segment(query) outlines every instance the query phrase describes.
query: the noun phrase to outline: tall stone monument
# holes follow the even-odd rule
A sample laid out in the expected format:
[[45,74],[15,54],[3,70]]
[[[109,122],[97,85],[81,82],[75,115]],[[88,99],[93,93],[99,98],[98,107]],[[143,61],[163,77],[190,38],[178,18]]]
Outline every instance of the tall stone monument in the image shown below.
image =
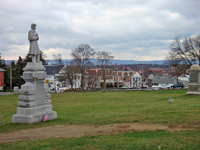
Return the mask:
[[24,69],[23,67],[24,72],[23,75],[23,79],[25,80],[25,84],[22,85],[20,91],[18,106],[17,110],[17,114],[13,115],[12,118],[12,122],[15,123],[28,123],[30,124],[42,121],[46,113],[48,113],[48,119],[46,120],[52,120],[57,118],[57,112],[53,111],[52,108],[50,97],[51,97],[50,91],[47,85],[44,81],[46,77],[46,74],[44,66],[43,66],[41,61],[39,61],[40,56],[40,52],[37,41],[39,40],[39,35],[35,32],[36,26],[37,25],[33,24],[31,26],[32,29],[29,32],[28,37],[29,43],[30,41],[29,57],[31,57],[32,61],[33,62],[28,62]]
[[188,92],[185,94],[189,94],[200,95],[200,66],[196,64],[195,64],[191,66],[190,71],[190,75],[188,87]]

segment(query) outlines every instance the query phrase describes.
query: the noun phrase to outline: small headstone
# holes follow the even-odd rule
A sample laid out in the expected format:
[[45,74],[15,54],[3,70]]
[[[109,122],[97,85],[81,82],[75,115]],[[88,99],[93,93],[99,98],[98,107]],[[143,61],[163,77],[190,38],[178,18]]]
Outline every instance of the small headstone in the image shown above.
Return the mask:
[[17,86],[14,87],[14,92],[15,94],[19,94],[19,87]]
[[170,98],[169,101],[169,103],[173,103],[173,99]]

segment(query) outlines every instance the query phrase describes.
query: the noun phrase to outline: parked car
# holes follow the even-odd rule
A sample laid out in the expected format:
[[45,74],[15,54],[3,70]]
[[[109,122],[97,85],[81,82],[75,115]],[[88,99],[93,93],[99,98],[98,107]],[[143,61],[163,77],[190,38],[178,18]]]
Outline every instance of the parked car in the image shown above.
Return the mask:
[[120,88],[126,89],[130,88],[130,86],[126,85],[125,85]]
[[131,89],[140,89],[140,88],[136,86],[132,86]]
[[183,88],[184,86],[184,84],[182,83],[178,83],[173,85],[170,87],[174,89],[175,88]]
[[170,89],[171,87],[171,85],[169,84],[161,84],[161,89]]

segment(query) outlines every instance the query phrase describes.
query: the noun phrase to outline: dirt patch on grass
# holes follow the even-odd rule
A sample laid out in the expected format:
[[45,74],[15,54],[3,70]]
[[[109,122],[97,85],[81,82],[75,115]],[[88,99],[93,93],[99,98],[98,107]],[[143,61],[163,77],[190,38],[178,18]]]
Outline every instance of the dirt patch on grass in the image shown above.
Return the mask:
[[22,130],[9,133],[4,133],[0,134],[0,143],[5,142],[9,142],[19,140],[34,140],[38,139],[55,138],[79,137],[87,136],[92,135],[114,134],[117,133],[135,131],[141,131],[148,130],[146,131],[155,130],[165,130],[172,131],[189,130],[189,128],[180,128],[182,127],[174,128],[170,128],[167,126],[159,124],[146,124],[134,123],[132,124],[114,124],[97,126],[81,125],[62,125],[47,127],[32,129]]

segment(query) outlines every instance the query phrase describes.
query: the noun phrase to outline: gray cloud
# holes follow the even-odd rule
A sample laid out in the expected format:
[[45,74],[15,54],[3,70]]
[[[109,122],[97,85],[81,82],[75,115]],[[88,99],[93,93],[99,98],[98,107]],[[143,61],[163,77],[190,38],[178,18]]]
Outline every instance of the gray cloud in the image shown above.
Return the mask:
[[52,54],[61,53],[64,58],[70,58],[70,54],[71,50],[80,44],[90,44],[97,51],[109,51],[114,55],[116,59],[139,60],[155,60],[164,59],[169,50],[169,45],[175,36],[182,36],[199,34],[200,28],[200,9],[199,11],[200,1],[196,0],[188,0],[184,1],[178,0],[174,1],[170,0],[101,0],[67,0],[69,1],[61,0],[54,1],[52,0],[34,0],[30,1],[20,0],[17,1],[12,0],[8,1],[0,1],[0,15],[1,19],[0,28],[0,44],[2,57],[6,59],[18,59],[18,56],[25,57],[28,51],[29,43],[27,39],[27,34],[30,29],[31,23],[37,23],[37,31],[40,37],[39,44],[40,49],[43,50],[48,57],[48,59],[52,59]]

